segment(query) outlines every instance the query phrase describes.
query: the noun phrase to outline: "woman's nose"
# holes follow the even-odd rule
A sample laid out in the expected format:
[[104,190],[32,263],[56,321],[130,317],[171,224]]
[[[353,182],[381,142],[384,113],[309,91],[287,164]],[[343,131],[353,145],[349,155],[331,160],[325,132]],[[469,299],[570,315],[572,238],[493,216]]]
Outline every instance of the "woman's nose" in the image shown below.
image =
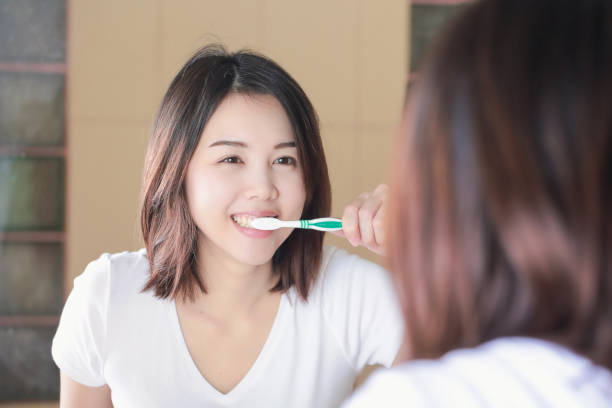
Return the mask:
[[265,170],[253,170],[248,178],[248,184],[246,188],[247,195],[249,199],[270,200],[277,199],[279,194],[271,171]]

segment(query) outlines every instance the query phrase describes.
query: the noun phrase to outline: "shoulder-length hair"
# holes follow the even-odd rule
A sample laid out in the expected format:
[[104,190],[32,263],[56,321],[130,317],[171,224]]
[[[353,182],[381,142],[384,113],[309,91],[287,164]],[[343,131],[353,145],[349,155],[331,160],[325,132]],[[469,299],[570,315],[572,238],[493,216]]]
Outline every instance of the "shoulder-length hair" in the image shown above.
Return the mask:
[[[159,298],[193,298],[198,288],[205,293],[205,286],[197,274],[198,232],[188,210],[184,184],[187,167],[208,121],[221,101],[230,93],[271,95],[280,102],[293,128],[299,160],[302,165],[306,196],[302,218],[328,217],[331,205],[330,183],[316,113],[305,93],[293,78],[277,64],[266,57],[245,50],[230,54],[220,45],[209,45],[199,50],[182,68],[171,83],[163,99],[156,117],[146,157],[141,198],[141,227],[150,267],[150,278],[143,290],[153,289]],[[306,300],[310,288],[316,279],[322,254],[323,234],[318,232],[295,230],[275,253],[272,260],[274,271],[280,279],[272,291],[285,291],[294,286],[301,297]]]
[[609,1],[491,0],[470,5],[447,29],[432,49],[409,98],[393,161],[389,218],[389,265],[396,281],[407,326],[409,358],[436,358],[453,349],[473,346],[503,336],[529,336],[562,344],[604,366],[612,368],[612,126],[612,5]]

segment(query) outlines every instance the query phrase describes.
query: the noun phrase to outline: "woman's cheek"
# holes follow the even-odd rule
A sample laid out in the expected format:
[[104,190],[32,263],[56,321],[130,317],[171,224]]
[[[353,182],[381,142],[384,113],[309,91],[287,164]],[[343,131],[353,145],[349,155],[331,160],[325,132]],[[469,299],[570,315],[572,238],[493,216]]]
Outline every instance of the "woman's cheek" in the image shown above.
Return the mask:
[[228,205],[228,197],[232,194],[230,193],[232,182],[221,174],[202,173],[195,178],[191,178],[187,191],[190,209],[194,218],[202,219],[204,217],[211,216],[219,212],[224,210],[224,206]]
[[289,180],[284,187],[285,195],[288,198],[286,203],[288,212],[290,212],[293,219],[297,219],[301,216],[303,209],[305,201],[306,193],[301,175],[298,177],[294,177]]

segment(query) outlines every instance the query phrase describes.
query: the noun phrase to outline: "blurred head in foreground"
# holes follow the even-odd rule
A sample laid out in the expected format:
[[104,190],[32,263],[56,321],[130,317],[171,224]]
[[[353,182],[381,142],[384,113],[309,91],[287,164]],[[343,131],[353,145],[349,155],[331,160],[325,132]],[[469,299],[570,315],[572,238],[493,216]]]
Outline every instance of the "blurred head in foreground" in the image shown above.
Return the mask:
[[389,216],[389,262],[396,281],[406,321],[408,358],[436,358],[451,350],[476,346],[489,340],[509,336],[535,337],[561,344],[605,367],[612,368],[612,1],[539,0],[489,0],[468,7],[460,18],[451,24],[432,49],[409,96],[392,166],[392,205]]

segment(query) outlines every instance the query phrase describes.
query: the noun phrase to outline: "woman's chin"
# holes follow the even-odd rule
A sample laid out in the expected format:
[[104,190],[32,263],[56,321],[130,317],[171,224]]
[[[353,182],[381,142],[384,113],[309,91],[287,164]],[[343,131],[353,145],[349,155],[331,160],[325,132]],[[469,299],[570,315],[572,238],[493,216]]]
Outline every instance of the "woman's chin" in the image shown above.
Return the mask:
[[271,262],[273,256],[276,251],[259,248],[258,249],[252,248],[245,248],[242,250],[232,250],[228,253],[237,261],[243,264],[250,266],[261,266]]

